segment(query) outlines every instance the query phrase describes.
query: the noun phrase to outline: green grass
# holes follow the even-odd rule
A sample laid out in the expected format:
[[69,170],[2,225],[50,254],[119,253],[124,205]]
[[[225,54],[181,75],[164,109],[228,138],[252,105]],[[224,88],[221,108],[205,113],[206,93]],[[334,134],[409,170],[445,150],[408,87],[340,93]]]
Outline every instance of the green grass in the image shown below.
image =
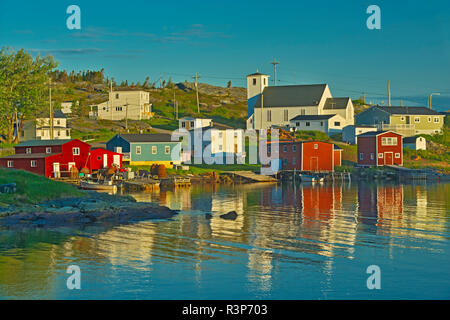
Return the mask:
[[[212,172],[217,172],[219,173],[229,171],[249,171],[260,172],[260,165],[258,164],[253,165],[247,164],[231,164],[233,165],[219,164],[210,165],[202,164],[193,164],[189,165],[189,170],[177,170],[169,168],[165,168],[168,175],[184,175],[189,174],[198,175],[207,173]],[[126,166],[131,168],[132,170],[136,172],[139,170],[145,170],[150,171],[150,166]]]
[[329,141],[330,139],[330,137],[326,134],[324,132],[316,131],[305,131],[301,130],[303,131],[297,131],[295,135],[295,136],[297,139],[308,140],[312,140]]
[[63,197],[76,197],[85,195],[85,193],[77,189],[75,186],[61,182],[53,181],[44,177],[25,171],[0,168],[0,184],[12,183],[16,183],[17,187],[17,192],[13,194],[0,194],[0,205],[4,205],[13,204],[18,205],[22,203],[30,203],[35,204],[43,201],[55,199]]
[[81,132],[77,130],[73,129],[72,128],[71,134],[71,138],[74,139],[78,139],[83,141],[87,141],[89,143],[100,142],[104,142],[110,140],[113,136],[117,134],[117,132],[110,130],[101,128],[99,131],[85,132]]

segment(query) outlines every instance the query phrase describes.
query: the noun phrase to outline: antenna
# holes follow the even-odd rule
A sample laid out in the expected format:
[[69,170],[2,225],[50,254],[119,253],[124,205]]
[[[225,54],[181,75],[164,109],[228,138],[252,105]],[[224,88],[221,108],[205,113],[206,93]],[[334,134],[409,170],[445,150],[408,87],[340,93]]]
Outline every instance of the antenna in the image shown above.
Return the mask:
[[276,87],[277,83],[277,65],[280,63],[276,61],[276,60],[275,58],[273,62],[270,63],[274,66],[274,84]]

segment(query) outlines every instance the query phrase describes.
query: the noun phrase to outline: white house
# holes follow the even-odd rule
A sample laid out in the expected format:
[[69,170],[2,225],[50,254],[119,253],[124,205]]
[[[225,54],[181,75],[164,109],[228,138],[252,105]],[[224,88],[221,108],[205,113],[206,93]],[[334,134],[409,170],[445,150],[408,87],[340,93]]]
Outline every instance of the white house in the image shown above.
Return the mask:
[[403,147],[406,148],[414,150],[426,150],[426,140],[424,137],[418,136],[415,136],[411,137],[407,137],[403,138]]
[[320,131],[330,135],[341,132],[344,124],[346,120],[341,116],[336,114],[334,115],[301,115],[297,116],[290,120],[289,126],[291,130],[299,131],[300,130],[309,131],[311,130],[316,131]]
[[273,126],[278,126],[285,127],[289,125],[291,120],[297,116],[314,115],[338,115],[342,117],[340,128],[354,124],[354,111],[353,104],[350,98],[333,98],[328,85],[326,84],[302,85],[276,86],[268,86],[268,75],[257,73],[247,75],[247,88],[248,110],[247,129],[267,129]]
[[[22,129],[20,133],[20,141],[37,140],[51,140],[51,125],[50,118],[47,114],[46,116],[39,117],[35,120],[25,121],[23,125]],[[71,139],[70,128],[68,128],[67,119],[65,114],[60,110],[55,110],[53,118],[53,137],[55,140],[60,139]]]
[[351,125],[344,127],[342,131],[342,140],[347,143],[352,144],[357,144],[357,136],[364,133],[369,132],[374,132],[378,131],[378,130],[376,126],[372,126],[366,125],[368,126],[360,125]]
[[[61,103],[61,110],[65,115],[69,115],[72,114],[72,108],[73,102],[71,101],[65,101]],[[79,101],[76,101],[76,105],[79,105]]]
[[[214,157],[223,157],[222,161],[225,163],[225,157],[231,157],[235,160],[237,159],[241,160],[245,157],[244,130],[242,129],[236,129],[220,124],[215,124],[209,119],[185,117],[179,120],[179,129],[185,129],[189,131],[191,149],[189,154],[189,158],[192,157],[200,159],[206,154],[210,154]],[[188,157],[186,150],[183,150],[183,160]]]
[[91,105],[90,117],[97,117],[98,119],[115,120],[115,121],[127,119],[134,120],[142,120],[151,118],[151,106],[149,92],[142,90],[131,90],[118,90],[110,92],[109,96],[109,100],[99,104],[96,107]]

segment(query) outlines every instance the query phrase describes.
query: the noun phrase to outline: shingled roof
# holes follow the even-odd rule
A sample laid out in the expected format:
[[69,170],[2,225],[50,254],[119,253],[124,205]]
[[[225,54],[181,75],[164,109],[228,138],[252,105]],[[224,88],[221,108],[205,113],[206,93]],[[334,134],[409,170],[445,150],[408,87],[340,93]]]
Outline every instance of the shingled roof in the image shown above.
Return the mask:
[[[317,84],[313,85],[300,85],[276,86],[266,87],[263,92],[263,107],[282,107],[305,106],[317,106],[319,103],[325,91],[327,84]],[[260,109],[261,103],[261,96],[258,96],[255,107]]]
[[372,108],[376,108],[391,114],[402,115],[402,114],[417,115],[442,115],[442,114],[434,110],[424,107],[405,107],[393,106],[389,107],[383,106],[375,106]]
[[24,147],[43,146],[53,146],[62,145],[71,141],[75,139],[56,139],[54,140],[31,140],[22,142],[16,145],[15,147]]
[[171,140],[171,135],[169,134],[120,134],[119,136],[129,142],[177,142]]
[[328,98],[325,103],[324,108],[325,110],[342,109],[346,109],[350,99],[349,97],[345,97],[343,98]]
[[299,115],[290,120],[291,121],[296,121],[319,120],[327,120],[335,116],[335,114],[331,114],[333,115]]

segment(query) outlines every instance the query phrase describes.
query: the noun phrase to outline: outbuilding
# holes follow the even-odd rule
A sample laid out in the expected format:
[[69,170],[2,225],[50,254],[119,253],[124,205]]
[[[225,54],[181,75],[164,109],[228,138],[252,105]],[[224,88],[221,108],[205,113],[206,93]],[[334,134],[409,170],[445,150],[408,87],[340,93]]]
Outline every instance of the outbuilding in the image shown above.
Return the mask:
[[368,132],[358,136],[357,147],[357,163],[361,166],[373,166],[396,165],[403,165],[403,144],[402,135],[391,131],[378,131],[374,132]]
[[426,150],[426,140],[424,137],[420,136],[414,136],[412,137],[407,137],[403,138],[403,144],[404,148],[406,148],[414,150]]
[[122,167],[122,159],[123,155],[122,154],[100,148],[96,148],[91,150],[88,157],[87,166],[90,172],[99,170],[99,169],[112,167],[113,164],[120,168]]

